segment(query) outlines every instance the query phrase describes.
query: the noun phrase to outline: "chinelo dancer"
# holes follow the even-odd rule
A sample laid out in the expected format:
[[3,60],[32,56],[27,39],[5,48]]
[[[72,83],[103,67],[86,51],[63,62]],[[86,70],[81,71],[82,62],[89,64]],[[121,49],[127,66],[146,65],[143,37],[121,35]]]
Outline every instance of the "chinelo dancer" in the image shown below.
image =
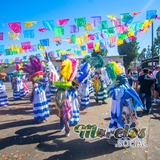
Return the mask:
[[80,98],[80,102],[81,108],[82,110],[89,106],[90,102],[90,95],[89,88],[90,82],[91,84],[89,77],[90,79],[91,69],[91,65],[87,62],[83,63],[82,63],[79,68],[78,71],[78,75],[77,73],[76,79],[79,84],[79,88],[78,90]]
[[102,101],[103,104],[107,104],[106,100],[107,100],[108,97],[107,92],[107,86],[110,82],[109,78],[108,77],[107,73],[104,67],[104,62],[103,57],[99,54],[98,54],[94,57],[95,61],[96,62],[92,62],[96,64],[94,64],[95,70],[94,75],[95,75],[93,79],[94,93],[94,97],[97,103],[100,101]]
[[[140,127],[138,122],[137,120],[137,116],[136,111],[139,106],[143,109],[144,109],[143,105],[138,95],[134,89],[129,85],[128,80],[126,74],[124,74],[121,68],[115,62],[111,62],[113,65],[114,70],[116,74],[116,78],[110,86],[109,93],[112,99],[111,118],[107,133],[109,135],[110,135],[114,134],[116,129],[121,128],[123,129],[124,128],[127,126],[131,128],[136,126],[137,127],[139,128]],[[113,139],[108,140],[108,143],[114,144],[116,143],[116,139],[113,138]]]
[[26,96],[26,95],[22,79],[21,76],[22,78],[22,73],[18,72],[14,72],[16,73],[13,73],[12,85],[13,93],[14,100],[20,100],[21,98]]
[[34,118],[35,122],[45,122],[50,115],[48,107],[48,102],[46,98],[46,91],[45,93],[46,88],[44,87],[46,87],[45,83],[43,79],[44,73],[44,68],[39,58],[35,56],[30,56],[29,63],[23,66],[23,71],[29,74],[30,76],[30,80],[31,80],[33,84],[33,88],[32,92],[31,97],[30,99],[33,104],[33,108]]
[[9,101],[8,103],[8,97],[6,93],[5,86],[2,80],[0,80],[0,107],[8,106]]
[[48,117],[50,117],[50,115],[48,107],[48,102],[46,98],[46,94],[45,89],[43,84],[41,84],[42,80],[41,82],[40,79],[34,83],[34,87],[32,93],[32,101],[33,105],[34,121],[37,122],[45,122]]
[[[94,91],[92,79],[94,76],[94,67],[91,68],[91,73],[89,77],[88,76],[89,79],[89,83],[90,81],[89,86],[89,95],[93,93]],[[86,62],[90,63],[91,59],[91,57],[92,56],[89,55],[85,56],[82,62],[82,64],[86,63]]]
[[28,95],[29,93],[29,88],[27,84],[26,74],[22,72],[24,71],[22,69],[23,65],[24,64],[16,64],[16,68],[17,72],[18,72],[22,74],[21,76],[24,89],[25,93],[25,95]]
[[57,81],[53,82],[53,86],[54,84],[57,88],[58,89],[56,93],[55,98],[56,104],[55,102],[58,117],[60,118],[60,127],[61,131],[65,130],[65,135],[68,136],[70,135],[70,126],[78,124],[79,120],[79,106],[77,93],[76,88],[73,82],[75,77],[76,76],[79,62],[77,59],[68,60],[70,59],[68,59],[63,61],[62,62],[61,66],[62,65],[60,73],[61,73],[61,77],[60,80],[62,81]]

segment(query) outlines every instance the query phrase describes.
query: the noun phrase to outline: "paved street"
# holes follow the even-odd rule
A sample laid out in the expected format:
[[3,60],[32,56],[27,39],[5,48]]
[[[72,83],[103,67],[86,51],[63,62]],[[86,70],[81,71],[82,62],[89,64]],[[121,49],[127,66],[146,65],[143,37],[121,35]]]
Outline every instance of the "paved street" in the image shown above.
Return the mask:
[[[79,160],[83,159],[100,160],[159,160],[160,158],[160,110],[159,106],[155,106],[153,103],[154,110],[152,115],[143,115],[141,110],[138,111],[139,121],[142,128],[147,128],[146,135],[147,148],[116,148],[112,145],[108,144],[106,138],[84,139],[79,139],[78,134],[73,132],[73,127],[71,127],[71,132],[70,137],[64,137],[65,132],[60,132],[59,127],[59,118],[56,116],[53,104],[53,102],[49,105],[51,116],[46,123],[35,124],[33,120],[32,105],[27,98],[21,101],[13,101],[11,88],[10,83],[6,83],[7,92],[9,96],[10,104],[9,106],[4,108],[0,108],[0,160],[20,160],[18,159],[27,160]],[[99,103],[98,106],[92,98],[91,103],[89,108],[85,110],[80,112],[80,124],[96,124],[99,128],[106,129],[108,126],[110,118],[111,100],[109,97],[108,104],[100,105]]]

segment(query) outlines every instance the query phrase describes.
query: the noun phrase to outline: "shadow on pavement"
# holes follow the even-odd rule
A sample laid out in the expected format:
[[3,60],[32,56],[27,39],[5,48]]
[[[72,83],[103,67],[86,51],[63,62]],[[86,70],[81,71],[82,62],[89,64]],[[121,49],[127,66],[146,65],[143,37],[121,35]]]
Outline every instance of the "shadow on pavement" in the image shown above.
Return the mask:
[[0,129],[3,130],[1,129],[6,129],[16,127],[30,125],[34,124],[34,120],[32,119],[28,119],[30,120],[24,120],[16,121],[15,119],[14,123],[12,120],[12,122],[0,124]]
[[15,102],[11,104],[10,102],[9,105],[9,106],[13,106],[22,105],[30,105],[32,103],[28,102],[22,102],[23,100],[19,101],[20,102],[17,101],[13,101]]
[[18,108],[23,106],[19,106],[19,107],[17,106],[21,104],[14,104],[18,107],[14,108],[9,108],[9,109],[5,107],[6,108],[1,108],[0,111],[0,115],[7,115],[5,114],[12,115],[17,115],[15,114],[24,115],[28,115],[33,113],[33,111],[31,107],[29,108],[30,107],[25,107],[26,105],[23,107],[25,108]]
[[16,132],[17,135],[8,137],[1,139],[0,140],[0,150],[1,150],[8,147],[16,145],[25,145],[29,144],[40,143],[50,141],[57,138],[61,138],[65,136],[63,135],[53,135],[55,134],[59,132],[60,131],[56,131],[41,135],[40,136],[39,132],[44,132],[48,130],[54,130],[59,129],[59,123],[53,123],[55,124],[50,124],[41,126],[31,127],[21,129],[17,131]]
[[153,107],[152,115],[151,119],[155,119],[160,120],[160,105],[159,104],[155,104],[151,106]]
[[[52,160],[56,159],[63,160],[68,160],[87,159],[91,158],[105,155],[119,150],[121,149],[116,148],[113,146],[108,144],[106,139],[99,139],[98,141],[90,142],[86,141],[83,139],[77,139],[66,142],[59,141],[57,140],[53,140],[53,144],[41,143],[38,146],[37,144],[37,149],[44,152],[54,152],[56,153],[56,155],[50,157],[44,160]],[[64,153],[60,154],[58,154],[55,152],[60,152],[58,151],[65,151]]]

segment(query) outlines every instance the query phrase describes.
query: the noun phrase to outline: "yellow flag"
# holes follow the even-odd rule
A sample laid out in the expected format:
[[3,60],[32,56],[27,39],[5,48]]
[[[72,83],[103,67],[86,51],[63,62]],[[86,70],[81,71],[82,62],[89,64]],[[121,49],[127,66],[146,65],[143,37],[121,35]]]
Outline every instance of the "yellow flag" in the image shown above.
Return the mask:
[[76,37],[76,43],[81,46],[84,44],[84,37],[82,36],[78,37]]
[[46,47],[41,45],[42,44],[38,44],[37,46],[39,50],[46,50]]
[[80,39],[81,45],[84,45],[84,36],[80,36]]
[[118,20],[117,19],[116,15],[112,14],[106,16],[109,18],[114,20]]
[[61,50],[61,54],[63,55],[66,54],[66,50]]
[[90,31],[94,29],[95,28],[91,25],[93,24],[87,23],[85,29],[86,31]]
[[81,51],[83,55],[86,55],[88,53],[86,52],[88,51],[84,50],[82,51]]
[[9,49],[13,52],[18,52],[19,49],[17,44],[12,45],[11,43],[9,46]]
[[24,54],[25,53],[22,47],[20,47],[19,50],[19,54]]
[[88,34],[89,33],[85,33],[84,38],[85,42],[88,42],[89,41]]
[[43,55],[41,56],[44,56],[45,58],[46,54],[45,52],[41,54]]
[[25,22],[25,27],[27,28],[31,27],[36,24],[36,21],[31,21],[29,22]]

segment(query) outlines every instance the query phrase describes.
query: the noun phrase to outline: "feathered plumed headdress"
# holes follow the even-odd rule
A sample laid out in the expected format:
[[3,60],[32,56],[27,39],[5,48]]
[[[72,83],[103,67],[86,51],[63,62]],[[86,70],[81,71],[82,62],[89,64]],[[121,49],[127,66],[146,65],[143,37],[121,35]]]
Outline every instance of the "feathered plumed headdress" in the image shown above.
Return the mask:
[[38,78],[43,76],[44,72],[43,73],[44,69],[44,68],[42,64],[41,63],[40,59],[36,56],[32,56],[34,55],[30,56],[29,61],[29,63],[24,65],[22,69],[24,72],[29,74],[30,75],[30,79],[31,81],[35,81],[39,79]]
[[103,58],[99,53],[97,56],[93,57],[92,58],[90,62],[91,66],[94,66],[95,69],[98,69],[104,67],[104,62]]
[[73,59],[71,60],[67,59],[67,60],[62,61],[62,65],[61,74],[63,77],[65,81],[72,81],[75,77],[77,73],[79,62],[77,59]]

